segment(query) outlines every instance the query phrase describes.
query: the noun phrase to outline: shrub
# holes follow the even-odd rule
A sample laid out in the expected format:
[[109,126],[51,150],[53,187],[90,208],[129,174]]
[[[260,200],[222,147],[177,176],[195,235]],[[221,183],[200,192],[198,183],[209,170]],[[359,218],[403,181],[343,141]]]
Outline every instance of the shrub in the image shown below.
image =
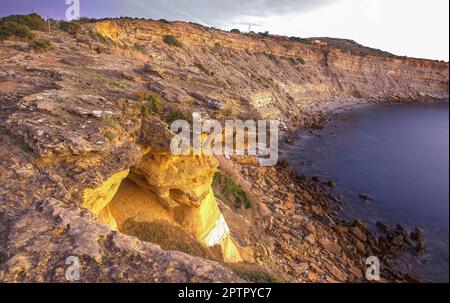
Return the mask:
[[230,30],[231,33],[235,33],[240,34],[241,33],[239,29],[234,29]]
[[274,62],[277,63],[279,62],[279,60],[276,55],[273,55],[275,54],[265,52],[264,55]]
[[11,139],[13,143],[14,144],[20,147],[23,151],[27,152],[31,152],[32,150],[32,149],[26,142],[23,136],[14,135]]
[[137,51],[145,55],[148,55],[148,53],[147,49],[142,45],[137,43],[133,45],[133,48]]
[[363,97],[362,93],[359,91],[356,90],[352,92],[352,96],[358,99],[362,99]]
[[214,192],[217,196],[219,198],[225,202],[229,202],[234,203],[239,207],[244,206],[246,209],[253,208],[253,203],[246,192],[240,187],[236,184],[234,182],[231,178],[219,171],[214,175],[213,182],[213,186]]
[[96,23],[94,22],[98,21],[94,18],[82,17],[80,17],[76,22],[80,24],[92,23]]
[[106,131],[104,134],[104,135],[109,141],[113,141],[115,137],[115,134],[114,133],[110,131]]
[[124,89],[125,87],[126,86],[122,84],[122,83],[118,81],[112,80],[107,79],[106,81],[110,87],[114,88],[115,89]]
[[31,30],[44,30],[48,27],[46,23],[38,14],[32,14],[28,15],[13,15],[0,19],[0,40],[3,40],[13,36],[21,38],[30,39],[33,37]]
[[35,50],[42,51],[49,50],[53,48],[52,42],[47,39],[38,39],[36,40],[32,40],[29,44],[30,47]]
[[192,122],[192,113],[185,112],[178,108],[170,107],[166,112],[164,116],[164,120],[169,124],[177,120],[183,120],[187,121]]
[[80,32],[81,31],[81,27],[80,23],[73,21],[72,22],[60,21],[57,26],[60,30],[67,32],[72,35],[74,35]]
[[144,118],[148,117],[151,113],[160,113],[162,112],[164,108],[164,104],[161,96],[150,92],[139,92],[135,94],[135,98],[139,101],[144,101],[144,102],[141,106],[141,113]]
[[303,65],[306,64],[305,60],[301,57],[289,57],[285,59],[289,60],[292,64],[298,65],[299,64]]
[[182,47],[182,44],[175,36],[171,35],[167,35],[163,37],[163,41],[168,45],[178,47]]
[[109,37],[105,36],[100,33],[96,32],[91,32],[91,37],[101,43],[106,44],[112,44],[115,42]]
[[197,68],[203,72],[208,75],[210,75],[210,73],[208,69],[201,63],[199,62],[195,62],[194,64]]
[[306,63],[305,61],[302,57],[298,57],[297,60],[297,62],[303,65],[307,64]]
[[230,108],[224,108],[220,110],[220,114],[224,117],[231,117],[233,114],[234,113],[232,109]]
[[4,21],[6,22],[1,21],[0,24],[0,40],[3,40],[13,36],[20,38],[31,39],[33,38],[33,34],[29,28],[25,25],[16,23],[17,22],[11,21]]
[[29,15],[12,15],[4,18],[0,20],[0,22],[13,22],[17,24],[26,26],[27,27],[32,30],[46,30],[47,28],[47,24],[39,15],[35,14],[31,14]]

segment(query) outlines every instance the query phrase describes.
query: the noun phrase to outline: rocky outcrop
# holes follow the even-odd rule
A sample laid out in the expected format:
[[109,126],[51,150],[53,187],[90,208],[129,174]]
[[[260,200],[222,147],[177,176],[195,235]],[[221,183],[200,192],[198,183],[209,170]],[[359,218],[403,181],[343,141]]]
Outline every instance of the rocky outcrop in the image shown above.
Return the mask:
[[[228,262],[253,261],[253,251],[257,263],[279,273],[283,271],[288,281],[356,281],[361,279],[362,254],[355,254],[349,247],[357,240],[341,236],[341,225],[315,233],[312,227],[324,225],[315,219],[327,220],[324,208],[327,203],[320,192],[298,187],[291,178],[276,177],[278,168],[259,172],[252,161],[236,161],[250,168],[244,170],[263,216],[257,210],[242,210],[231,207],[214,196],[210,186],[218,163],[211,157],[178,157],[168,153],[171,136],[167,123],[180,115],[186,117],[194,110],[216,119],[275,117],[282,119],[282,126],[318,126],[321,116],[312,113],[330,103],[339,106],[355,102],[427,101],[448,98],[448,63],[398,57],[351,45],[350,51],[337,42],[235,34],[180,22],[170,23],[130,20],[104,20],[83,25],[79,33],[69,34],[54,29],[50,32],[36,32],[36,37],[50,40],[54,47],[46,52],[33,51],[26,42],[15,39],[3,41],[0,48],[0,281],[65,281],[66,258],[72,256],[78,257],[82,266],[81,281],[173,282],[240,281],[238,277],[218,263],[179,252],[165,251],[156,245],[126,234],[130,218],[139,226],[162,221],[180,229],[202,247],[215,252],[219,260]],[[149,92],[160,94],[164,102],[162,112],[145,113],[145,102],[135,97],[136,92]],[[163,37],[170,34],[178,37],[183,47],[165,45]],[[343,263],[332,268],[329,254]],[[323,241],[319,238],[331,233],[334,238]],[[369,244],[365,242],[358,249],[363,252]],[[328,253],[317,257],[321,247]],[[307,233],[297,227],[301,221]],[[345,255],[338,254],[337,242]],[[306,210],[314,215],[306,220]],[[323,204],[313,205],[319,197]],[[352,274],[347,271],[344,263],[350,266]],[[267,173],[275,175],[271,181]]]
[[[233,104],[238,104],[248,110],[248,104],[263,116],[286,117],[290,112],[298,113],[299,108],[307,108],[312,103],[349,99],[370,99],[380,101],[416,101],[448,99],[448,63],[435,61],[400,57],[361,46],[352,41],[335,39],[299,39],[275,36],[267,37],[230,33],[181,22],[167,24],[154,21],[106,20],[95,24],[94,29],[102,35],[118,43],[129,45],[140,45],[148,51],[156,78],[158,90],[177,101],[192,101],[192,91],[199,95],[218,95],[222,101]],[[163,42],[164,35],[173,35],[183,43],[183,49],[168,49]],[[203,67],[203,73],[195,68],[199,61]],[[178,92],[172,89],[175,85]]]
[[78,282],[130,282],[134,281],[147,282],[236,282],[241,281],[231,271],[214,262],[195,257],[179,252],[164,251],[157,245],[142,241],[113,231],[107,226],[100,224],[95,216],[88,211],[72,206],[67,206],[62,202],[54,199],[50,199],[28,210],[10,226],[11,232],[8,239],[9,245],[8,249],[9,257],[1,267],[0,276],[0,281],[45,282],[66,282],[66,261],[69,256],[77,257],[81,266]]
[[[100,187],[93,189],[84,189],[84,201],[81,206],[88,209],[99,216],[102,222],[109,225],[112,229],[123,231],[123,227],[127,220],[132,219],[137,222],[153,222],[162,220],[180,227],[188,232],[206,247],[219,247],[222,259],[227,262],[239,262],[243,260],[240,255],[238,247],[233,240],[228,226],[218,206],[211,188],[212,180],[218,164],[214,157],[206,157],[194,156],[188,157],[171,155],[169,151],[156,151],[151,149],[146,150],[141,161],[131,168],[131,173],[127,170],[115,174],[105,181]],[[122,192],[115,197],[121,183],[127,177],[138,186],[126,185],[120,189]]]

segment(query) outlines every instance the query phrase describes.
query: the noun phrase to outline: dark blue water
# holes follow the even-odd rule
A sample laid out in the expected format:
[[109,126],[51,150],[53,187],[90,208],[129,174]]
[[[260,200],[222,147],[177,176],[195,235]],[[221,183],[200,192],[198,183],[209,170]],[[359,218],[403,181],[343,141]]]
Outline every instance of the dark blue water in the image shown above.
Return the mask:
[[[337,181],[338,187],[334,190],[346,197],[345,216],[351,218],[362,218],[373,227],[377,220],[391,224],[401,224],[408,228],[421,227],[425,232],[427,251],[425,256],[418,258],[408,254],[398,260],[399,266],[416,273],[426,280],[436,282],[449,280],[448,250],[449,222],[449,104],[406,105],[367,105],[338,115],[325,130],[299,134],[298,142],[283,152],[299,172],[308,176],[319,175],[326,179]],[[360,193],[369,193],[375,200],[369,203],[363,201],[358,197]]]

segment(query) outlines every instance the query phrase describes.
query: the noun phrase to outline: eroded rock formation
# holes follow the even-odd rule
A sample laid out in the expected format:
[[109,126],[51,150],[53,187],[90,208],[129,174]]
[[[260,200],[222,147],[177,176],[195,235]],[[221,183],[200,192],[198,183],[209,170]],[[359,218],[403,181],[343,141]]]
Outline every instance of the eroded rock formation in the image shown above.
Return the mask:
[[[123,231],[123,227],[127,220],[132,219],[137,222],[153,222],[163,220],[176,225],[187,231],[207,247],[219,246],[223,260],[227,262],[238,262],[242,261],[239,251],[231,236],[229,228],[218,206],[211,188],[212,180],[218,165],[217,161],[214,157],[194,156],[172,156],[169,151],[157,151],[150,149],[144,152],[142,160],[136,165],[127,170],[116,173],[96,188],[84,190],[83,202],[81,206],[90,210],[95,214],[99,216],[101,221],[116,230]],[[120,188],[122,181],[127,177],[136,185],[128,184]],[[119,187],[122,192],[115,198]]]
[[[217,262],[179,252],[165,251],[156,245],[125,234],[129,221],[138,222],[137,226],[163,221],[186,233],[189,240],[218,253],[213,256],[228,262],[253,261],[253,251],[257,263],[283,274],[288,281],[359,281],[365,263],[353,249],[355,239],[348,236],[348,227],[332,223],[324,208],[328,202],[317,188],[306,182],[299,185],[280,168],[260,169],[251,161],[236,163],[238,175],[242,164],[243,175],[257,198],[258,209],[240,211],[215,198],[210,185],[218,163],[212,157],[175,157],[168,153],[171,136],[167,125],[174,113],[198,111],[204,116],[218,119],[275,117],[281,119],[284,129],[314,125],[321,119],[315,112],[326,107],[365,102],[430,101],[448,98],[448,63],[399,57],[366,48],[344,40],[320,39],[295,39],[234,34],[180,22],[171,23],[131,20],[105,20],[82,25],[79,32],[68,34],[56,29],[49,32],[36,32],[36,37],[50,40],[54,49],[42,52],[31,49],[26,41],[18,39],[4,40],[0,45],[0,281],[65,281],[66,257],[78,256],[82,264],[81,281],[114,281],[165,282],[242,281],[237,276]],[[164,101],[164,111],[146,114],[142,109],[145,104],[134,95],[143,91],[160,95]],[[163,40],[164,35],[175,35],[184,47],[168,46]],[[357,246],[362,251],[379,240],[373,236]]]

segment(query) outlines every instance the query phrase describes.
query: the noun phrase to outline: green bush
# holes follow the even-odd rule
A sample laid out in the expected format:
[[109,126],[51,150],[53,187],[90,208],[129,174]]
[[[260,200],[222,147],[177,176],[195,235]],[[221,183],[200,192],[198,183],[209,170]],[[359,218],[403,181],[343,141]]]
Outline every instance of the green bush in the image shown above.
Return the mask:
[[29,29],[34,30],[45,30],[47,29],[47,25],[46,21],[42,19],[39,15],[35,14],[32,14],[28,15],[12,15],[4,18],[0,20],[0,22],[14,22],[17,24],[23,25],[28,27]]
[[80,23],[74,21],[68,22],[64,21],[60,21],[57,26],[60,30],[67,32],[72,35],[74,35],[80,32],[81,31],[81,27]]
[[31,39],[33,38],[33,34],[29,28],[25,25],[16,23],[16,22],[11,21],[8,21],[4,22],[0,22],[0,40],[3,40],[9,38],[13,36],[15,37],[27,39]]
[[137,43],[133,45],[133,48],[137,51],[145,55],[148,55],[148,52],[144,45],[138,44]]
[[362,93],[359,91],[356,90],[352,92],[352,96],[358,99],[362,99],[363,97]]
[[265,52],[264,55],[274,62],[277,63],[279,62],[279,60],[277,56],[271,53],[269,53]]
[[52,49],[53,47],[52,42],[47,39],[39,39],[35,40],[32,40],[29,44],[30,47],[35,50],[43,51]]
[[169,124],[177,120],[182,120],[192,122],[192,113],[185,112],[178,108],[173,107],[169,107],[165,113],[164,116],[164,120]]
[[110,131],[106,131],[103,135],[110,141],[113,141],[115,137],[115,134],[114,133]]
[[298,57],[297,60],[297,62],[303,65],[307,64],[306,63],[305,61],[302,57]]
[[135,94],[135,98],[139,101],[144,101],[144,102],[141,106],[141,113],[144,118],[146,118],[152,113],[161,113],[164,109],[164,104],[161,96],[151,92],[139,92]]
[[44,30],[48,27],[46,23],[38,14],[33,14],[29,15],[13,15],[0,19],[0,40],[3,40],[13,36],[20,38],[31,39],[33,36],[31,30]]
[[107,79],[106,81],[110,87],[114,88],[115,89],[125,89],[125,85],[118,81],[112,80]]
[[239,207],[244,206],[246,209],[253,208],[253,203],[247,193],[240,187],[236,184],[234,182],[231,178],[219,171],[214,175],[213,182],[213,186],[214,192],[217,196],[217,197],[225,202],[229,202],[234,203]]
[[208,75],[210,74],[209,70],[201,63],[199,62],[195,62],[194,64],[197,68],[203,72]]
[[13,143],[14,144],[20,147],[23,151],[27,152],[31,152],[32,150],[32,149],[26,142],[23,136],[14,135],[11,139]]
[[289,60],[292,64],[298,65],[299,64],[304,65],[306,64],[305,60],[301,57],[289,57],[285,59]]
[[80,24],[95,23],[97,20],[98,19],[85,17],[80,17],[76,22]]
[[182,44],[175,36],[171,35],[167,35],[163,37],[163,41],[168,45],[178,47],[182,47]]

